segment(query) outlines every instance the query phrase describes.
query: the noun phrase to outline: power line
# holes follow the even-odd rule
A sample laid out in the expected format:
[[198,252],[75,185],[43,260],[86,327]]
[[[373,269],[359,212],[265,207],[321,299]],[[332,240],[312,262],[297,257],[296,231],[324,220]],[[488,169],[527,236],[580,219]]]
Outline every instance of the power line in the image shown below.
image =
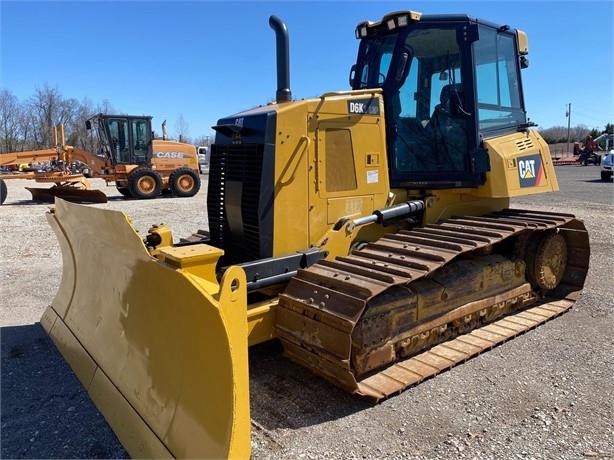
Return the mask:
[[[612,112],[604,111],[599,110],[594,107],[588,107],[581,105],[576,104],[576,108],[576,112],[587,118],[592,118],[596,119],[595,117],[603,118],[607,119],[612,118],[613,114]],[[591,115],[587,115],[586,112],[592,113]],[[577,112],[578,109],[580,109],[580,112]]]
[[580,118],[592,120],[594,122],[601,122],[602,120],[590,115],[588,115],[582,112],[580,112],[576,110],[575,112],[576,116],[579,116]]

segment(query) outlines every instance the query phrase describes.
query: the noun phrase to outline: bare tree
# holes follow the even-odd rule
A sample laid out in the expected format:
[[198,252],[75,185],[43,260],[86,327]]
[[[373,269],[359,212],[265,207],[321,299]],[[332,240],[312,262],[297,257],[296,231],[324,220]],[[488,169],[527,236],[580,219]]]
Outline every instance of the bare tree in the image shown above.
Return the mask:
[[19,120],[21,117],[21,107],[17,98],[7,89],[0,90],[0,153],[13,152],[17,150],[19,142],[18,140],[19,132]]
[[51,87],[46,83],[37,88],[34,95],[21,103],[8,89],[0,89],[0,153],[27,150],[33,150],[52,147],[54,143],[53,128],[60,123],[64,125],[66,143],[86,150],[94,152],[98,146],[97,136],[85,128],[85,121],[91,118],[98,113],[111,114],[117,112],[113,105],[107,99],[97,105],[87,97],[79,101],[75,99],[65,99],[57,86]]
[[[568,128],[565,126],[554,126],[546,129],[538,130],[547,143],[552,144],[568,142]],[[569,142],[582,141],[590,131],[588,127],[584,125],[576,125],[569,130]]]
[[[80,102],[75,99],[65,99],[57,86],[51,87],[46,83],[36,88],[35,95],[21,102],[8,90],[0,88],[0,153],[10,151],[34,150],[53,146],[53,128],[59,123],[64,123],[66,143],[91,152],[96,152],[100,147],[95,130],[86,130],[85,121],[100,113],[105,114],[121,114],[108,99],[96,104],[85,96]],[[214,140],[216,134],[200,135],[191,139],[187,121],[181,113],[176,120],[174,127],[175,138],[199,146],[209,147]]]
[[189,127],[187,122],[181,114],[180,113],[175,124],[175,134],[178,139],[183,142],[190,142],[189,133]]
[[101,147],[100,140],[95,129],[88,130],[86,127],[86,122],[98,114],[115,114],[117,111],[109,100],[105,99],[102,103],[95,105],[89,98],[85,97],[79,104],[77,112],[77,120],[75,128],[77,143],[75,144],[87,151],[95,153],[99,151]]
[[59,118],[63,118],[62,97],[58,87],[51,88],[46,82],[42,87],[36,87],[35,95],[30,98],[27,103],[31,118],[34,124],[33,139],[37,148],[49,148],[53,143],[53,127],[58,123],[63,122]]
[[34,141],[36,134],[36,121],[31,111],[27,105],[22,105],[22,109],[21,116],[18,123],[21,135],[19,150],[20,151],[38,149],[37,145]]
[[95,112],[97,113],[108,114],[113,114],[117,113],[116,109],[114,107],[111,103],[110,101],[105,99],[102,103],[98,104],[98,105]]
[[54,122],[53,127],[60,123],[64,125],[66,138],[65,140],[68,145],[77,145],[78,141],[78,134],[76,131],[76,127],[80,124],[79,115],[80,104],[76,99],[73,98],[69,99],[64,99],[60,100],[59,108],[57,116],[57,121]]
[[213,139],[213,136],[209,135],[209,136],[205,135],[201,135],[195,138],[194,139],[194,145],[198,146],[202,146],[209,147]]
[[76,106],[73,118],[66,126],[67,141],[69,145],[73,145],[82,149],[93,152],[96,146],[93,138],[90,133],[86,128],[86,121],[94,116],[97,112],[95,104],[89,98],[85,97]]

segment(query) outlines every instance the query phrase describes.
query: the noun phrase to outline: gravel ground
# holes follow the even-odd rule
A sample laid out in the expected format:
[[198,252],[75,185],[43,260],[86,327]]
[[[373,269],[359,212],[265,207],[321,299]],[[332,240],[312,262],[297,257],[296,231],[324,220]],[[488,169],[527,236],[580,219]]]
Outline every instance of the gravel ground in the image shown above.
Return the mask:
[[[250,349],[250,372],[253,458],[315,458],[516,459],[555,459],[614,458],[614,323],[611,275],[614,271],[614,184],[599,181],[599,167],[563,166],[557,168],[561,192],[515,199],[512,207],[573,213],[585,221],[591,238],[591,265],[583,296],[569,313],[375,406],[342,391],[283,358],[277,343],[264,344]],[[60,249],[44,215],[49,205],[30,202],[25,186],[33,186],[32,181],[8,180],[8,199],[0,208],[0,300],[0,331],[2,343],[1,458],[123,458],[127,455],[37,322],[58,288],[61,269]],[[109,195],[109,203],[91,206],[123,210],[131,217],[138,231],[145,232],[152,223],[167,223],[177,238],[206,227],[205,188],[196,196],[188,199],[166,198],[150,201],[123,200],[115,189],[94,178],[92,184]]]

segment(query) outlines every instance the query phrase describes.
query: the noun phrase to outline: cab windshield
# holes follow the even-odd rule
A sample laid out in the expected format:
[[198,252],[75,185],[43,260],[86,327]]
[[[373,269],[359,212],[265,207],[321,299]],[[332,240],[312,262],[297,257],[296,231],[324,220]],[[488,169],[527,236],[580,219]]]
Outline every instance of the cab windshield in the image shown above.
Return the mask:
[[[436,180],[444,177],[449,180],[461,179],[468,174],[475,173],[475,158],[472,153],[480,146],[481,140],[503,129],[513,131],[526,121],[521,92],[517,53],[514,34],[473,22],[467,18],[462,20],[421,21],[391,33],[385,33],[362,39],[352,81],[352,89],[382,88],[386,113],[386,123],[391,173],[400,177],[419,177],[423,180]],[[485,160],[483,170],[488,166]]]
[[142,118],[106,116],[100,116],[95,119],[99,139],[103,147],[103,154],[111,160],[112,164],[148,164],[149,152],[151,142],[150,125],[150,120],[147,118]]

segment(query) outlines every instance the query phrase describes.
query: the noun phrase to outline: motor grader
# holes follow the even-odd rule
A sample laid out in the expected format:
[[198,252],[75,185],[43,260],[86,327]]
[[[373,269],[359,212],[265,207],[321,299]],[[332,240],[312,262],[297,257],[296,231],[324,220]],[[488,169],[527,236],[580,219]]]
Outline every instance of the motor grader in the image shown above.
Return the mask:
[[71,162],[78,161],[87,166],[91,176],[104,179],[107,185],[113,184],[122,195],[129,198],[146,199],[156,198],[162,194],[180,197],[193,197],[200,189],[199,165],[195,146],[186,143],[154,138],[150,116],[112,115],[101,113],[85,121],[87,130],[95,130],[100,149],[95,153],[65,144],[64,127],[61,123],[54,128],[54,148],[4,154],[0,155],[0,166],[37,162],[48,162],[50,166],[47,170],[31,172],[27,174],[0,174],[0,186],[4,191],[0,196],[0,205],[7,197],[4,179],[32,179],[38,182],[55,184],[50,188],[28,188],[34,200],[51,201],[56,197],[79,202],[107,202],[107,196],[99,190],[91,190],[89,182],[83,173],[76,173],[70,169]]
[[211,150],[207,203],[208,228],[175,241],[170,227],[153,225],[146,236],[137,235],[126,214],[59,201],[47,216],[59,239],[65,264],[60,289],[41,321],[132,457],[244,458],[250,455],[248,347],[273,339],[281,341],[286,356],[340,387],[376,403],[569,310],[581,292],[589,265],[589,239],[584,224],[571,214],[510,209],[510,198],[559,189],[547,145],[526,118],[521,72],[527,65],[528,42],[524,32],[464,15],[427,15],[405,10],[357,26],[358,54],[349,76],[351,89],[326,93],[317,98],[294,100],[290,91],[287,26],[277,17],[269,18],[277,40],[277,101],[218,120]]

